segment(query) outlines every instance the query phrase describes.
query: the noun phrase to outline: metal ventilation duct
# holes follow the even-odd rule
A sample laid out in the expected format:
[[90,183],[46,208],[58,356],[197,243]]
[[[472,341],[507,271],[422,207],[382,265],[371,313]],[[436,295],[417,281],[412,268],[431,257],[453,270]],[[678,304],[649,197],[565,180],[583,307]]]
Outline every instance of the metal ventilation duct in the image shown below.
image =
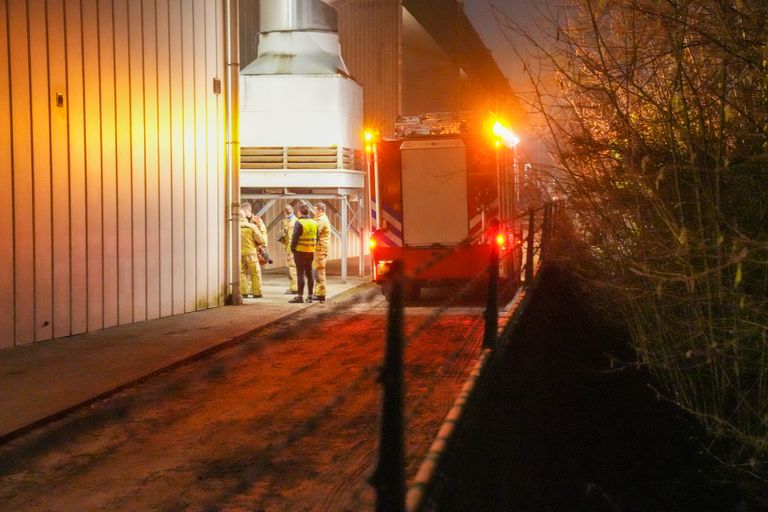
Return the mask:
[[292,31],[315,30],[337,32],[337,15],[334,8],[319,0],[260,0],[260,33],[279,31]]
[[348,76],[348,71],[342,59],[337,30],[337,15],[335,9],[321,0],[260,0],[260,31],[258,45],[257,58],[241,71],[242,75],[341,75]]

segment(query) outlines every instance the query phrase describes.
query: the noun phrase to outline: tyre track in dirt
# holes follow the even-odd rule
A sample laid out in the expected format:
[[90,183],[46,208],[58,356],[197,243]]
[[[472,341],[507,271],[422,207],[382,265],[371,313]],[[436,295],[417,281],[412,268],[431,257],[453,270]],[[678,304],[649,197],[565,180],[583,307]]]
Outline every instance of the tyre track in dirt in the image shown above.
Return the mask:
[[[313,327],[312,332],[295,332],[293,320],[212,356],[158,376],[0,448],[0,501],[11,510],[357,510],[372,507],[373,491],[366,481],[376,461],[380,388],[375,379],[384,350],[386,305],[379,299],[368,305],[357,305],[331,318],[317,319],[318,307],[299,314],[298,319]],[[406,449],[409,477],[414,474],[480,349],[476,334],[480,312],[451,310],[431,330],[410,343],[406,351],[408,444]],[[405,316],[407,328],[412,330],[432,308],[416,308]]]

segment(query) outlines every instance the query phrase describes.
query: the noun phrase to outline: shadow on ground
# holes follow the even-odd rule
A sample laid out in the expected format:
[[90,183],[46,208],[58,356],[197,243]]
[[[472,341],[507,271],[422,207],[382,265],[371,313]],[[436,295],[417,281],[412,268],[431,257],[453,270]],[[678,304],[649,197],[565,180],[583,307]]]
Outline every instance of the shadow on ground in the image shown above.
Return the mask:
[[436,509],[443,511],[655,511],[719,511],[746,510],[730,487],[715,484],[707,477],[714,463],[702,454],[693,436],[694,426],[677,408],[658,398],[649,386],[651,378],[635,369],[610,370],[608,354],[625,359],[630,356],[622,334],[591,317],[566,278],[557,270],[547,270],[506,353],[496,361],[468,410],[463,427],[452,446],[435,494]]

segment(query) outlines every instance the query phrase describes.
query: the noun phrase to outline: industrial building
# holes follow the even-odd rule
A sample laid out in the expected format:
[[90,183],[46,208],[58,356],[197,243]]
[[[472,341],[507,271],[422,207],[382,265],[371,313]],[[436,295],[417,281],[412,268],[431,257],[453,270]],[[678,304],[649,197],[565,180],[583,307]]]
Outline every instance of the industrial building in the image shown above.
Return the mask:
[[[256,60],[260,10],[256,0],[6,0],[0,8],[0,89],[10,92],[0,96],[0,284],[0,349],[9,347],[224,305],[238,281],[238,232],[235,217],[240,199],[238,101],[239,70]],[[461,9],[461,2],[433,0],[328,0],[338,11],[337,25],[346,78],[362,87],[362,125],[390,134],[397,115],[439,110],[497,107],[510,100],[506,82]],[[359,256],[364,236],[360,210],[361,182],[351,187],[302,187],[307,198],[321,197],[327,188],[336,191],[330,199],[339,236],[330,257]],[[360,172],[359,145],[330,156]],[[247,193],[265,196],[278,188],[299,188],[249,182]],[[360,214],[345,241],[338,226],[352,222]],[[274,225],[275,216],[265,211],[265,221]],[[271,199],[254,197],[263,206]]]
[[[352,77],[364,87],[364,126],[380,131],[384,136],[393,134],[397,115],[412,115],[427,112],[470,110],[507,110],[514,105],[508,82],[464,12],[462,1],[446,0],[327,0],[337,11],[342,57]],[[240,38],[241,66],[245,67],[256,58],[259,26],[259,0],[240,0]]]

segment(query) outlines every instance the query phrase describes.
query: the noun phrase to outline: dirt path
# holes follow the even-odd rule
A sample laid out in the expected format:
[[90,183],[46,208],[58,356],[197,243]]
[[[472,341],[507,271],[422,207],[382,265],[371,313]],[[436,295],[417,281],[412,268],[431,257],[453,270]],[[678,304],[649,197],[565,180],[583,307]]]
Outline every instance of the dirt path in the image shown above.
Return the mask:
[[[384,347],[385,304],[379,299],[371,305],[357,305],[328,320],[312,318],[319,309],[307,310],[300,319],[312,329],[284,339],[279,332],[293,332],[287,323],[211,357],[160,376],[0,448],[0,509],[20,511],[145,510],[355,511],[373,508],[374,493],[367,481],[376,463],[380,386],[375,382]],[[406,350],[407,398],[407,474],[413,476],[446,413],[479,354],[483,315],[477,308],[455,310],[444,316],[428,333],[413,340]],[[408,309],[408,330],[419,324],[433,308]]]

